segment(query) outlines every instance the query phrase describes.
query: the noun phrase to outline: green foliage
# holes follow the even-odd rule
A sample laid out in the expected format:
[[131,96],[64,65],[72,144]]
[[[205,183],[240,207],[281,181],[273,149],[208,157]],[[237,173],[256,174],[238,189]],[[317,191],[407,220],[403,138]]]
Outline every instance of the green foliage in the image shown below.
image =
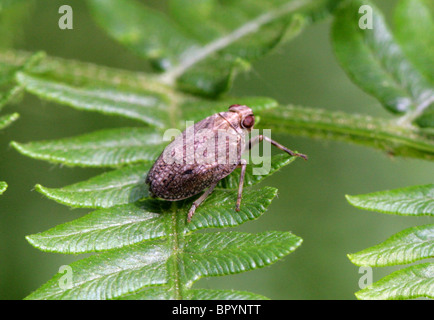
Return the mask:
[[[250,166],[247,171],[241,211],[235,214],[236,188],[235,177],[230,176],[224,179],[219,186],[198,209],[191,223],[185,224],[185,216],[191,205],[191,200],[171,202],[147,198],[143,181],[149,164],[138,164],[117,169],[80,183],[59,189],[48,189],[37,185],[36,189],[52,199],[72,206],[89,207],[104,207],[81,218],[55,227],[44,232],[26,237],[31,244],[44,251],[66,253],[106,252],[71,264],[76,285],[66,290],[59,289],[60,274],[29,296],[28,299],[89,299],[128,298],[187,298],[191,296],[204,299],[199,289],[191,291],[192,284],[202,277],[228,274],[246,271],[271,264],[292,251],[302,243],[300,238],[288,232],[270,232],[254,235],[233,232],[207,233],[205,238],[196,239],[196,235],[191,233],[197,229],[233,227],[258,218],[264,213],[277,193],[276,189],[267,187],[257,190],[248,188],[262,180],[265,176],[252,176]],[[285,155],[278,155],[273,158],[271,174],[295,159]],[[232,293],[247,298],[261,297],[248,293]],[[216,298],[225,296],[228,292],[214,292]],[[99,268],[105,271],[95,279],[94,274]],[[137,261],[136,256],[141,256],[144,261]],[[158,262],[149,264],[149,260]]]
[[396,7],[394,19],[395,30],[395,34],[397,41],[405,54],[423,75],[432,83],[434,80],[434,56],[432,53],[434,46],[434,39],[431,35],[434,30],[434,5],[432,1],[426,0],[401,0]]
[[[173,222],[168,220],[170,216],[167,212],[178,214],[178,210],[182,212],[189,209],[190,201],[180,202],[178,207],[173,210],[171,202],[152,199],[147,199],[130,204],[120,205],[94,211],[83,217],[38,234],[26,237],[30,242],[41,250],[64,253],[81,253],[106,250],[116,248],[146,240],[160,238],[165,236],[165,226]],[[239,213],[234,214],[233,209],[235,204],[234,193],[230,190],[222,189],[212,193],[207,200],[206,205],[200,207],[191,223],[187,224],[181,232],[185,234],[200,229],[214,227],[219,228],[239,225],[247,221],[256,219],[262,215],[278,192],[275,188],[265,187],[259,190],[247,189],[243,197],[244,203]]]
[[434,298],[434,265],[431,263],[424,263],[402,269],[391,274],[376,282],[372,286],[359,291],[355,295],[360,299],[374,299],[378,300],[393,299],[410,299],[422,297]]
[[[0,62],[0,112],[6,104],[10,102],[22,91],[22,87],[15,83],[14,78],[17,72],[33,66],[38,61],[42,58],[42,54],[38,53],[23,61],[22,61],[20,65],[16,66],[11,65],[7,63]],[[19,118],[19,114],[17,113],[5,114],[7,115],[0,116],[0,130],[6,128]],[[6,8],[12,4],[9,0],[5,2],[0,4],[0,13]],[[0,181],[0,195],[6,190],[7,186],[5,182]]]
[[[433,84],[434,82],[434,39],[429,35],[434,33],[434,5],[432,1],[424,0],[413,1],[403,0],[398,5],[395,14],[396,36],[404,52],[411,60],[411,61],[426,78]],[[434,105],[431,99],[431,103],[420,116],[416,115],[415,123],[421,127],[434,127]]]
[[152,164],[145,164],[141,163],[133,166],[125,166],[115,170],[109,171],[84,181],[60,188],[46,188],[40,185],[36,185],[35,189],[49,198],[63,204],[75,207],[100,208],[106,208],[118,204],[124,204],[136,201],[143,197],[149,197],[145,181],[146,175]]
[[[405,56],[403,51],[394,39],[378,9],[369,4],[373,9],[373,29],[360,29],[359,24],[359,8],[367,1],[348,1],[346,5],[338,10],[335,17],[333,31],[333,42],[336,54],[343,67],[359,86],[374,96],[386,107],[393,112],[402,113],[413,111],[426,103],[434,94],[432,86],[412,64]],[[411,42],[407,41],[407,45],[411,45]],[[425,51],[418,54],[424,55]]]
[[[434,257],[434,224],[412,227],[399,232],[380,244],[374,246],[348,256],[353,263],[360,266],[379,267],[411,263],[420,260]],[[390,214],[422,216],[427,215],[434,216],[434,185],[417,186],[347,197],[348,201],[354,206],[367,210],[373,210]],[[358,299],[405,299],[421,297],[434,298],[434,263],[424,263],[410,266],[395,272],[356,293]]]
[[422,259],[429,258],[434,256],[434,225],[427,225],[408,228],[396,234],[380,244],[370,248],[366,249],[354,254],[349,255],[350,260],[355,264],[361,266],[367,265],[377,267],[410,263]]
[[234,75],[239,71],[248,69],[251,62],[266,54],[284,40],[291,38],[316,17],[323,15],[334,6],[337,1],[315,1],[305,0],[289,2],[285,0],[273,1],[242,1],[222,3],[216,0],[200,1],[176,0],[168,1],[168,15],[148,8],[135,1],[109,0],[88,0],[87,2],[96,21],[110,36],[143,58],[150,60],[155,69],[164,71],[163,80],[170,84],[175,82],[178,88],[195,94],[215,96],[225,92],[229,89]]
[[167,113],[167,104],[162,96],[155,93],[144,91],[137,93],[105,86],[82,87],[77,84],[73,85],[51,80],[41,77],[27,75],[19,72],[15,80],[28,91],[41,97],[74,107],[80,110],[95,111],[111,115],[118,115],[139,120],[151,125],[161,128],[168,124],[163,120]]
[[[83,217],[26,238],[32,245],[44,251],[72,254],[97,253],[71,264],[73,280],[71,286],[61,286],[62,272],[30,295],[27,299],[190,299],[223,299],[230,298],[257,299],[265,297],[242,291],[193,289],[193,284],[202,277],[217,276],[248,271],[272,264],[297,248],[303,240],[289,232],[266,232],[254,235],[236,232],[210,232],[203,234],[192,233],[198,229],[233,227],[261,217],[277,194],[277,190],[271,187],[251,188],[267,177],[296,159],[282,153],[271,158],[270,172],[253,176],[253,164],[247,167],[241,212],[234,211],[239,178],[238,170],[222,180],[216,189],[198,209],[191,223],[186,224],[186,215],[194,199],[172,202],[150,199],[144,179],[153,162],[168,143],[162,139],[165,129],[185,129],[184,120],[198,121],[235,103],[249,105],[256,114],[277,107],[278,103],[272,99],[261,97],[221,97],[213,100],[201,98],[219,96],[227,90],[238,67],[245,67],[283,41],[291,38],[305,25],[325,15],[334,5],[334,1],[301,1],[271,5],[265,1],[254,4],[241,2],[236,5],[220,4],[216,1],[189,4],[187,11],[182,10],[182,1],[170,1],[170,17],[132,1],[89,1],[88,5],[95,19],[109,35],[153,64],[160,75],[131,72],[49,57],[30,68],[18,68],[13,75],[13,84],[38,97],[77,109],[133,119],[141,126],[102,130],[64,139],[23,143],[11,142],[13,147],[26,156],[63,165],[83,167],[103,167],[112,169],[93,178],[60,188],[49,188],[37,184],[35,189],[50,199],[72,207],[97,209]],[[216,17],[225,11],[225,19],[209,27],[214,30],[203,33],[203,25],[194,30],[180,30],[184,20],[200,19],[201,5],[208,6],[209,14]],[[26,53],[10,52],[0,57],[12,66],[28,59]],[[248,15],[241,14],[249,6]]]
[[432,215],[434,211],[434,185],[430,184],[431,185],[417,186],[397,189],[386,192],[382,191],[365,195],[353,196],[347,196],[348,201],[354,206],[363,209],[377,211],[390,214],[411,215]]
[[[429,31],[433,31],[433,5],[423,0],[401,0],[395,11],[396,29],[394,35],[388,28],[380,10],[367,1],[350,0],[343,3],[336,12],[332,30],[332,40],[336,56],[349,77],[364,90],[379,100],[382,105],[394,113],[403,114],[398,120],[388,121],[374,119],[342,120],[342,131],[349,134],[342,139],[356,138],[357,142],[382,148],[393,154],[433,159],[433,131],[434,83],[430,68],[434,59],[432,38]],[[348,256],[353,263],[360,266],[378,267],[409,263],[419,260],[434,257],[434,230],[433,225],[408,228],[394,235],[382,243]],[[421,215],[434,215],[434,185],[425,185],[354,196],[347,196],[347,200],[356,207],[391,214],[420,216]],[[356,293],[358,299],[405,299],[421,297],[434,298],[434,264],[426,263],[408,267],[395,272]],[[373,23],[372,28],[361,28],[359,8],[363,5],[369,5],[372,9]],[[370,126],[375,128],[375,134],[369,135],[365,129]],[[324,115],[323,126],[327,126],[330,115]]]
[[0,117],[0,129],[3,129],[10,125],[13,122],[19,118],[19,114],[17,113],[12,113],[14,114],[10,114],[3,116]]
[[[114,205],[130,203],[149,196],[147,186],[144,182],[148,171],[151,167],[151,163],[140,163],[135,165],[125,166],[115,170],[110,171],[78,183],[60,188],[47,188],[40,185],[36,185],[35,189],[47,197],[60,203],[74,207],[97,208],[108,208]],[[278,170],[285,165],[289,164],[295,159],[285,155],[275,155],[270,164],[270,170],[266,175],[253,174],[253,164],[248,164],[246,172],[244,186],[250,186],[259,183],[262,179]],[[238,189],[239,177],[239,172],[237,171],[232,174],[221,181],[216,188],[234,189]]]
[[[266,232],[255,235],[237,232],[224,232],[184,235],[181,243],[175,227],[174,234],[170,234],[164,239],[146,241],[119,249],[110,251],[74,262],[70,265],[74,273],[74,281],[72,287],[63,290],[59,285],[61,274],[57,275],[38,290],[27,297],[27,299],[114,299],[135,292],[134,296],[142,298],[161,298],[184,299],[192,295],[190,288],[191,284],[203,277],[216,276],[237,273],[254,269],[268,265],[294,250],[301,243],[299,238],[287,232]],[[178,220],[183,215],[175,214],[167,218]],[[194,294],[200,297],[201,293],[197,288]],[[215,293],[214,298],[220,298],[224,295]]]
[[260,125],[266,128],[273,128],[273,132],[277,132],[323,139],[331,139],[364,145],[385,151],[389,155],[418,158],[430,160],[434,160],[434,145],[433,132],[413,126],[409,127],[401,125],[394,120],[378,118],[362,115],[354,114],[352,115],[341,112],[334,112],[318,109],[289,105],[291,106],[279,106],[279,108],[267,110],[261,113],[261,121]]
[[10,63],[9,59],[12,58],[7,54],[5,54],[4,61],[0,61],[0,110],[9,102],[22,91],[23,88],[16,83],[15,77],[18,72],[27,70],[33,68],[39,61],[45,57],[45,54],[41,53],[36,53],[33,55],[29,55],[23,59],[15,60],[14,63]]
[[7,186],[6,182],[0,181],[0,195],[6,191],[7,187]]
[[[433,29],[432,2],[420,0],[401,1],[396,11],[397,28],[395,37],[389,30],[379,9],[368,1],[350,0],[343,2],[336,11],[332,27],[332,42],[336,56],[342,67],[354,83],[373,96],[390,111],[402,115],[397,119],[384,119],[361,115],[349,115],[342,112],[334,112],[295,106],[286,106],[264,111],[261,115],[261,125],[272,128],[276,132],[295,134],[324,139],[335,139],[365,145],[383,150],[392,155],[421,158],[432,161],[434,154],[434,135],[432,129],[434,125],[434,83],[431,72],[425,66],[433,66],[434,54],[431,33],[426,31]],[[372,7],[373,29],[361,29],[358,24],[362,16],[358,10],[363,4]]]
[[[428,32],[433,30],[433,22],[427,2],[420,0],[402,1],[396,15],[396,24],[402,26],[396,29],[397,36],[401,43],[394,39],[394,35],[389,31],[383,16],[375,6],[368,1],[352,0],[346,2],[336,11],[332,36],[335,53],[343,68],[355,83],[379,100],[386,108],[395,113],[404,114],[400,124],[407,124],[419,117],[424,118],[424,113],[434,102],[434,92],[432,74],[426,77],[427,71],[425,66],[430,64],[433,60],[432,39],[425,41]],[[359,7],[367,4],[372,8],[373,22],[372,29],[362,29],[359,25]],[[420,11],[424,12],[422,20],[428,31],[419,24]],[[433,127],[434,123],[425,123],[425,126]],[[408,24],[413,28],[407,29]]]
[[163,143],[161,134],[156,130],[145,127],[123,127],[125,128],[107,129],[75,137],[51,141],[47,141],[31,142],[24,145],[13,141],[12,146],[24,154],[34,158],[49,161],[53,163],[60,163],[71,166],[115,167],[124,164],[130,164],[142,161],[150,162],[157,158],[162,151]]
[[[0,111],[19,91],[18,87],[14,85],[13,79],[17,68],[9,66],[8,64],[0,63]],[[0,129],[6,128],[8,126],[13,122],[18,119],[19,115],[16,113],[12,113],[14,114],[9,114],[0,116]]]
[[[15,72],[21,68],[25,67],[26,63],[19,67],[14,66],[10,66],[9,64],[0,62],[0,112],[4,106],[14,98],[20,91],[20,87],[15,84],[14,81]],[[0,130],[6,128],[19,118],[19,113],[13,113],[0,116]],[[0,181],[0,195],[5,191],[7,187],[6,183]],[[10,3],[5,3],[5,9]],[[0,5],[0,14],[2,10]]]
[[[432,3],[427,0],[400,0],[395,13],[396,28],[394,34],[389,30],[380,11],[369,2],[354,0],[237,1],[233,2],[169,0],[166,12],[156,11],[134,0],[86,0],[89,10],[96,23],[113,39],[150,63],[153,74],[114,69],[87,63],[15,51],[0,51],[0,109],[24,90],[43,99],[80,110],[128,118],[138,122],[134,127],[101,130],[63,139],[11,144],[17,151],[29,157],[67,166],[108,168],[108,172],[68,186],[53,188],[36,185],[35,189],[50,199],[69,206],[96,209],[83,217],[26,238],[39,250],[69,254],[96,253],[71,264],[73,280],[71,286],[62,286],[63,276],[61,271],[27,299],[261,299],[266,297],[243,291],[199,289],[192,287],[200,278],[238,273],[270,265],[295,250],[303,240],[289,232],[268,231],[255,235],[237,232],[217,232],[195,233],[199,229],[233,227],[258,218],[265,212],[277,193],[275,188],[254,186],[295,159],[281,154],[271,158],[271,172],[263,175],[252,175],[252,164],[247,169],[241,212],[234,211],[239,175],[237,170],[218,184],[216,189],[198,209],[191,223],[186,224],[186,214],[194,199],[172,202],[150,199],[144,180],[148,170],[167,142],[163,141],[163,132],[169,128],[185,130],[185,120],[198,121],[233,104],[246,104],[253,108],[260,127],[278,132],[324,139],[334,139],[373,147],[392,155],[430,160],[434,159],[434,108],[432,31]],[[332,14],[336,15],[332,29],[332,41],[336,56],[344,70],[355,83],[399,117],[392,120],[296,106],[280,106],[277,101],[266,97],[233,97],[226,95],[236,74],[249,69],[252,63],[301,32],[308,25]],[[433,256],[433,225],[406,229],[378,245],[348,256],[356,265],[379,266],[408,263]],[[433,266],[429,263],[409,267],[394,273],[356,294],[359,299],[433,297]],[[346,197],[353,205],[365,209],[404,215],[433,215],[432,186],[429,185],[364,195]],[[374,29],[360,29],[358,8],[367,3],[373,8]],[[0,129],[18,118],[17,114],[0,117]]]

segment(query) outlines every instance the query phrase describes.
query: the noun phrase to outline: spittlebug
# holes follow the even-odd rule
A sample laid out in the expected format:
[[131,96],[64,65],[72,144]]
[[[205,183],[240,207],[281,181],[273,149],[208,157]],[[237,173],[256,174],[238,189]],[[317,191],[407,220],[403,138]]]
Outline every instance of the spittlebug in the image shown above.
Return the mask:
[[208,117],[188,128],[168,145],[156,161],[148,173],[146,181],[149,186],[149,192],[151,196],[170,201],[182,200],[193,196],[207,189],[198,199],[194,201],[188,213],[187,221],[190,222],[197,208],[215,188],[218,182],[234,171],[237,167],[241,167],[241,171],[235,210],[239,212],[241,201],[244,178],[246,170],[246,161],[241,158],[243,152],[262,140],[267,141],[281,150],[293,156],[303,157],[307,161],[307,156],[292,151],[264,135],[259,135],[249,141],[246,146],[245,141],[254,126],[255,118],[251,109],[244,105],[230,105],[229,111],[217,113]]

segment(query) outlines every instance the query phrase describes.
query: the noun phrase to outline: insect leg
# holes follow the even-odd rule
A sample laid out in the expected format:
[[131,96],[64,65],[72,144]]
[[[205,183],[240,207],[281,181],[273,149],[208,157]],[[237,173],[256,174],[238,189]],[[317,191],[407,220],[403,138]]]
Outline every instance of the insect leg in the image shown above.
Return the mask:
[[236,206],[236,210],[237,212],[240,211],[240,207],[243,189],[244,179],[246,170],[247,162],[245,159],[241,159],[240,162],[241,170],[239,183],[237,199]]
[[217,182],[210,186],[198,199],[194,201],[188,213],[187,222],[191,222],[192,216],[194,215],[195,211],[200,204],[207,198],[209,194],[211,194],[214,188],[215,188],[219,181],[217,181]]
[[250,140],[248,145],[250,150],[255,144],[264,140],[267,141],[273,145],[281,150],[286,152],[292,156],[296,156],[301,157],[305,160],[307,160],[307,156],[303,154],[294,152],[291,150],[282,145],[268,137],[263,135],[259,135],[254,138]]

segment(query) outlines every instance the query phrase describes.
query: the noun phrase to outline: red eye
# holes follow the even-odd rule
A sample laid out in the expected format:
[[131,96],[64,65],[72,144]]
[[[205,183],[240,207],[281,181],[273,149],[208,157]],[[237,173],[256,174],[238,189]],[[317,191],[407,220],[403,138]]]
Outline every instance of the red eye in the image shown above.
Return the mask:
[[254,117],[253,115],[249,115],[247,116],[246,116],[242,122],[242,126],[247,129],[251,128],[252,126],[253,128],[254,122]]

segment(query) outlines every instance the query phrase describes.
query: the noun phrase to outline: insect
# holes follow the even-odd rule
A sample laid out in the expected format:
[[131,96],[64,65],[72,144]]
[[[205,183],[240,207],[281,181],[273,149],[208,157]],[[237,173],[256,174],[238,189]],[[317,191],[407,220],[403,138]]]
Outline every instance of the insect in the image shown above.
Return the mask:
[[231,105],[228,111],[217,113],[206,118],[188,128],[168,145],[152,166],[146,178],[146,182],[149,186],[149,192],[151,196],[170,201],[182,200],[193,196],[207,189],[198,199],[194,201],[188,213],[187,221],[190,222],[198,206],[208,197],[219,182],[237,168],[241,166],[241,171],[235,210],[240,211],[243,186],[247,162],[241,158],[243,151],[264,140],[293,156],[303,157],[307,161],[307,155],[294,152],[266,136],[259,135],[245,143],[246,139],[253,128],[256,119],[250,107],[243,105]]

